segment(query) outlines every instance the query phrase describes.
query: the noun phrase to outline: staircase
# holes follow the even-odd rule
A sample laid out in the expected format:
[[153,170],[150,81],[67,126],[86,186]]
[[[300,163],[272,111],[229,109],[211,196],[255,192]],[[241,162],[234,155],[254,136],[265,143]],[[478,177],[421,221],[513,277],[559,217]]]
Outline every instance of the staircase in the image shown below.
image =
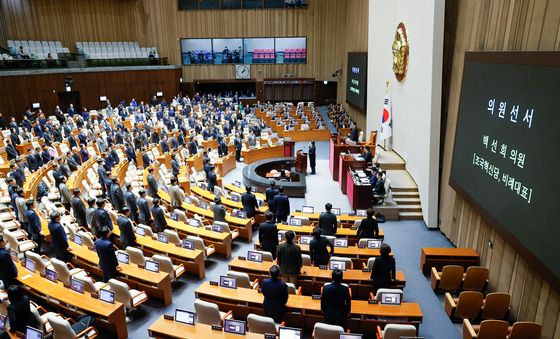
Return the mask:
[[422,211],[419,194],[417,187],[410,187],[406,188],[402,187],[392,187],[393,199],[399,207],[399,220],[422,220],[423,218]]

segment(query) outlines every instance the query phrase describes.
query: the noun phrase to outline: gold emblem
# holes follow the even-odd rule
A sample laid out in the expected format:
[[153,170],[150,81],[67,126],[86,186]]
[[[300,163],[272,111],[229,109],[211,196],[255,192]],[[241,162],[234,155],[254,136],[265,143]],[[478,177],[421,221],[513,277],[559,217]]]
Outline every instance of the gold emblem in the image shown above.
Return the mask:
[[401,82],[405,79],[406,75],[408,62],[409,52],[409,45],[405,25],[401,22],[398,26],[396,31],[394,40],[392,45],[393,63],[393,71],[397,80]]

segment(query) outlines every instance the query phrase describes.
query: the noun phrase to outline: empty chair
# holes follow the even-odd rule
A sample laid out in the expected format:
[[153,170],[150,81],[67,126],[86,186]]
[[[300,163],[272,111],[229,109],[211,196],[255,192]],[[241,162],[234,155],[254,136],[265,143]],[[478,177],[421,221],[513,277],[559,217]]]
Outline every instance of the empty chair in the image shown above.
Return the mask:
[[510,328],[510,332],[507,338],[510,339],[536,339],[540,338],[541,333],[542,329],[542,325],[534,322],[517,322]]
[[79,322],[72,324],[67,320],[61,317],[50,316],[48,319],[49,324],[53,327],[53,339],[80,338],[93,338],[97,337],[98,333],[95,328],[90,326],[86,328]]
[[138,224],[138,226],[136,227],[143,229],[145,234],[145,236],[154,237],[154,234],[151,228],[151,227],[148,226],[143,224]]
[[204,243],[203,239],[199,237],[190,235],[185,239],[192,241],[195,245],[195,249],[203,251],[205,259],[216,251],[213,245],[207,246]]
[[31,251],[26,251],[25,254],[26,258],[31,259],[35,264],[35,270],[41,274],[41,275],[45,275],[45,269],[50,265],[51,265],[50,261],[47,257],[43,255],[43,256]]
[[278,332],[278,327],[272,318],[264,316],[253,314],[252,313],[247,316],[247,323],[248,331],[252,333],[265,334],[269,333],[272,334]]
[[400,339],[401,337],[412,336],[410,337],[416,336],[417,331],[415,325],[405,324],[387,324],[382,331],[380,326],[377,326],[377,339]]
[[340,326],[333,325],[317,322],[314,326],[312,336],[312,338],[321,339],[339,339],[340,333],[344,333],[344,328]]
[[138,307],[149,299],[144,291],[139,291],[134,289],[130,289],[128,285],[125,283],[115,279],[110,279],[109,284],[111,289],[115,294],[115,300],[122,303],[127,311],[138,308]]
[[37,245],[34,241],[23,238],[22,240],[18,240],[15,234],[12,232],[5,230],[4,229],[3,233],[5,240],[8,242],[10,249],[18,253],[25,253],[26,251],[30,251],[36,248],[38,246]]
[[[219,221],[216,221],[212,222],[216,225],[218,225],[222,226],[222,231],[226,233],[231,233],[232,237],[232,240],[236,239],[239,235],[239,231],[237,230],[231,230],[228,223]],[[211,228],[210,226],[209,228]]]
[[432,267],[431,274],[431,285],[433,290],[436,291],[440,290],[443,291],[454,291],[459,290],[463,278],[464,268],[460,266],[454,265],[448,265],[444,266],[442,272],[438,272],[435,267]]
[[488,319],[505,320],[509,314],[510,308],[510,295],[506,293],[500,292],[494,292],[488,294],[485,299],[482,308],[481,319]]
[[302,265],[305,266],[310,266],[312,265],[312,261],[311,260],[310,255],[306,254],[302,254]]
[[224,319],[230,319],[233,311],[228,311],[227,313],[219,311],[218,306],[214,303],[207,302],[199,299],[196,299],[194,302],[195,311],[197,315],[196,319],[198,323],[201,323],[209,325],[221,325]]
[[71,269],[69,269],[66,263],[53,257],[50,261],[57,275],[57,279],[61,281],[66,285],[70,285],[71,279],[78,276],[87,276],[87,272],[80,268],[73,268],[70,263]]
[[253,252],[261,253],[262,255],[262,259],[263,261],[272,262],[273,260],[272,254],[271,253],[267,251],[253,250]]
[[368,258],[367,262],[364,267],[366,269],[373,269],[374,262],[376,258],[375,257],[371,257],[369,258]]
[[347,269],[352,268],[352,259],[350,258],[334,256],[333,255],[330,259],[330,261],[345,262],[346,267]]
[[291,283],[286,283],[288,288],[288,294],[292,294],[299,295],[301,294],[301,287],[296,288],[295,284]]
[[230,271],[228,271],[226,276],[234,278],[237,280],[237,286],[241,288],[258,289],[259,284],[258,283],[258,279],[251,281],[248,274],[244,272]]
[[381,294],[384,293],[390,293],[397,294],[397,293],[401,295],[400,299],[403,300],[404,296],[403,290],[401,289],[382,288],[379,288],[376,293],[375,297],[376,298],[374,299],[379,301],[381,298]]
[[130,246],[128,246],[125,250],[129,256],[129,262],[137,265],[141,267],[145,267],[145,260],[146,260],[143,253],[140,249]]
[[463,339],[505,339],[508,334],[508,322],[501,320],[483,320],[479,326],[473,326],[468,319],[463,319]]
[[79,231],[76,233],[82,237],[82,244],[87,247],[91,249],[93,249],[94,245],[94,242],[90,233],[89,232]]
[[310,225],[310,221],[308,217],[298,216],[294,216],[293,219],[297,219],[301,220],[301,225],[306,226],[306,225]]
[[165,229],[163,233],[168,237],[168,242],[177,245],[181,245],[182,242],[178,235],[177,231],[168,229]]
[[158,262],[160,270],[169,274],[171,281],[177,281],[178,279],[185,271],[183,264],[178,265],[174,265],[169,257],[162,255],[155,254],[151,257],[154,261]]
[[172,212],[178,215],[178,221],[185,223],[188,223],[188,219],[186,213],[184,211],[177,209],[176,209]]
[[446,312],[451,319],[473,319],[477,318],[480,313],[483,303],[484,296],[481,292],[473,291],[463,291],[459,296],[459,298],[453,298],[450,293],[445,293],[445,301],[444,306]]
[[75,279],[83,282],[84,284],[84,290],[89,293],[93,294],[97,294],[98,293],[100,289],[104,288],[107,284],[103,282],[95,282],[91,277],[83,275],[84,276],[75,276]]
[[489,273],[488,268],[480,266],[472,266],[467,268],[466,272],[463,279],[463,283],[461,289],[469,291],[478,291],[482,292],[485,288],[487,284],[488,280],[488,275]]

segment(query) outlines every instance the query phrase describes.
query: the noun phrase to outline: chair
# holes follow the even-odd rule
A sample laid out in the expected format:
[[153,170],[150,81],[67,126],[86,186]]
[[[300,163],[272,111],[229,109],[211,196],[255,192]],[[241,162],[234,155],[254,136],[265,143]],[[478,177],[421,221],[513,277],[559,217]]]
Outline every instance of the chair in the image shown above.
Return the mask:
[[145,267],[145,260],[146,260],[143,253],[140,249],[130,246],[128,246],[125,250],[129,256],[129,262],[137,265],[141,267]]
[[84,290],[89,293],[94,294],[98,294],[99,290],[105,287],[107,284],[103,282],[95,282],[91,277],[87,276],[76,276],[75,279],[80,281],[84,283]]
[[26,251],[25,254],[26,258],[28,258],[32,260],[35,264],[35,270],[39,272],[40,274],[44,276],[45,274],[45,269],[49,266],[51,265],[50,261],[46,256],[37,254],[37,253],[30,251]]
[[186,213],[184,211],[177,209],[176,209],[172,212],[178,215],[178,221],[189,224],[188,223],[188,219]]
[[273,257],[271,253],[267,251],[255,250],[252,251],[258,253],[262,254],[262,260],[267,262],[271,262],[273,261]]
[[71,324],[66,318],[52,316],[48,318],[48,323],[52,326],[53,330],[53,339],[79,338],[95,338],[98,334],[97,330],[93,327],[88,327],[77,333],[76,330],[81,329],[82,325],[78,323]]
[[385,202],[383,201],[392,197],[391,186],[391,180],[388,178],[387,178],[384,183],[385,193],[384,195],[374,195],[374,198],[379,199],[382,201],[379,203],[383,204]]
[[36,249],[37,245],[34,241],[25,239],[18,241],[15,234],[12,232],[5,230],[3,232],[4,237],[7,241],[11,250],[13,250],[19,254],[20,253],[24,253],[31,250]]
[[312,336],[312,338],[321,339],[339,339],[340,333],[344,333],[344,328],[340,326],[331,325],[323,323],[317,322],[314,326]]
[[507,319],[510,309],[510,300],[511,298],[509,294],[500,292],[494,292],[488,294],[485,299],[482,307],[481,318],[485,320],[490,319],[503,320]]
[[310,255],[306,254],[302,254],[302,266],[310,266],[312,265],[312,261],[311,260]]
[[374,257],[370,257],[369,259],[368,257],[367,263],[365,265],[363,264],[364,267],[362,268],[369,269],[373,269],[374,262],[376,258]]
[[90,233],[89,232],[79,231],[76,233],[82,237],[82,244],[87,247],[91,249],[95,248],[94,247],[94,242]]
[[352,230],[357,230],[361,224],[361,220],[355,220],[352,226],[351,227]]
[[152,237],[154,237],[154,235],[153,231],[151,227],[143,224],[138,224],[137,227],[143,229],[145,233],[145,236]]
[[508,322],[501,320],[486,320],[482,321],[480,325],[472,325],[468,319],[463,319],[463,339],[506,339],[508,332]]
[[224,319],[232,319],[232,312],[231,310],[226,313],[219,311],[218,306],[214,303],[207,302],[199,299],[196,299],[194,302],[195,311],[197,315],[196,319],[198,323],[201,323],[209,325],[221,325]]
[[352,268],[352,259],[350,258],[334,256],[333,255],[330,259],[330,261],[346,262],[345,263],[347,269]]
[[169,257],[162,255],[155,254],[152,257],[153,260],[159,263],[159,267],[161,271],[168,273],[171,281],[177,281],[180,276],[185,273],[185,269],[183,264],[178,265],[174,265]]
[[505,338],[510,339],[536,339],[540,338],[541,333],[542,329],[542,325],[534,322],[515,322],[513,326],[509,328],[510,334]]
[[57,275],[57,279],[61,281],[66,285],[70,285],[72,277],[87,276],[87,272],[80,268],[75,268],[70,264],[71,269],[69,269],[66,263],[60,260],[52,257],[50,261]]
[[247,323],[248,331],[252,333],[265,334],[273,334],[278,332],[279,326],[275,324],[274,320],[272,318],[264,316],[253,314],[252,313],[247,316]]
[[403,300],[404,296],[403,290],[401,289],[382,288],[379,288],[376,293],[375,298],[375,300],[380,300],[382,292],[383,293],[397,293],[401,295],[400,299]]
[[[223,232],[227,233],[231,233],[232,236],[232,240],[236,239],[239,235],[239,231],[237,230],[231,230],[228,223],[224,222],[217,221],[213,221],[214,224],[222,226],[222,228]],[[211,229],[211,225],[209,228]]]
[[29,325],[38,329],[42,329],[45,334],[51,333],[54,330],[48,321],[48,317],[57,317],[63,319],[61,315],[55,312],[48,312],[42,307],[36,304],[32,301],[30,301],[30,311],[33,318]]
[[483,292],[488,282],[488,278],[489,272],[488,268],[480,266],[472,266],[467,268],[466,272],[463,279],[463,283],[461,289],[469,291],[478,291]]
[[147,294],[143,291],[139,291],[134,289],[130,289],[128,285],[125,283],[115,279],[110,279],[109,284],[111,289],[115,294],[115,300],[123,304],[127,313],[131,310],[137,308],[148,300]]
[[297,219],[301,220],[301,224],[302,226],[306,226],[310,225],[310,221],[308,217],[298,216],[294,216],[293,219]]
[[165,229],[163,233],[168,237],[168,242],[177,245],[181,245],[182,243],[182,242],[178,235],[177,231],[168,229]]
[[208,256],[212,255],[215,251],[214,245],[206,246],[204,243],[203,239],[199,237],[190,235],[188,235],[186,239],[191,241],[195,244],[195,249],[203,251],[204,255],[205,260]]
[[236,278],[237,282],[237,286],[241,288],[256,289],[258,289],[259,283],[258,284],[258,279],[253,280],[255,281],[250,281],[249,275],[247,273],[243,272],[232,271],[228,271],[227,274],[228,277]]
[[464,268],[460,266],[454,265],[448,265],[443,267],[443,269],[441,273],[437,271],[435,267],[432,267],[431,274],[431,285],[433,290],[436,291],[440,290],[443,291],[456,291],[460,288],[463,278]]
[[412,336],[416,336],[417,331],[415,325],[405,324],[387,324],[382,331],[380,326],[377,326],[377,330],[376,334],[378,339],[400,339],[401,337]]
[[291,283],[286,283],[288,288],[288,294],[301,295],[301,287],[298,287],[296,288],[295,284]]
[[359,240],[358,245],[359,247],[364,246],[362,247],[367,247],[368,241],[371,240],[378,240],[374,238],[362,238],[360,239]]
[[450,293],[445,293],[445,301],[444,306],[446,312],[451,319],[473,319],[477,318],[480,313],[483,303],[484,296],[481,292],[471,291],[463,291],[459,296],[459,298],[453,298]]

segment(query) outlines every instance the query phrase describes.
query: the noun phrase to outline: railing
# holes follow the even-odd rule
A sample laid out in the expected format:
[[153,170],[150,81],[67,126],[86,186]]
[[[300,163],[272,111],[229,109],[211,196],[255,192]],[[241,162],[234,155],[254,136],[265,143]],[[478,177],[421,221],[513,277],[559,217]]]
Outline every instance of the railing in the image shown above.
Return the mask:
[[58,53],[58,59],[41,60],[35,59],[26,59],[0,60],[0,69],[6,70],[17,69],[26,69],[49,68],[68,68],[68,61],[76,61],[76,54],[72,53]]
[[136,66],[159,65],[168,65],[168,61],[166,57],[162,58],[123,58],[101,59],[85,59],[87,67],[100,67],[123,66]]

